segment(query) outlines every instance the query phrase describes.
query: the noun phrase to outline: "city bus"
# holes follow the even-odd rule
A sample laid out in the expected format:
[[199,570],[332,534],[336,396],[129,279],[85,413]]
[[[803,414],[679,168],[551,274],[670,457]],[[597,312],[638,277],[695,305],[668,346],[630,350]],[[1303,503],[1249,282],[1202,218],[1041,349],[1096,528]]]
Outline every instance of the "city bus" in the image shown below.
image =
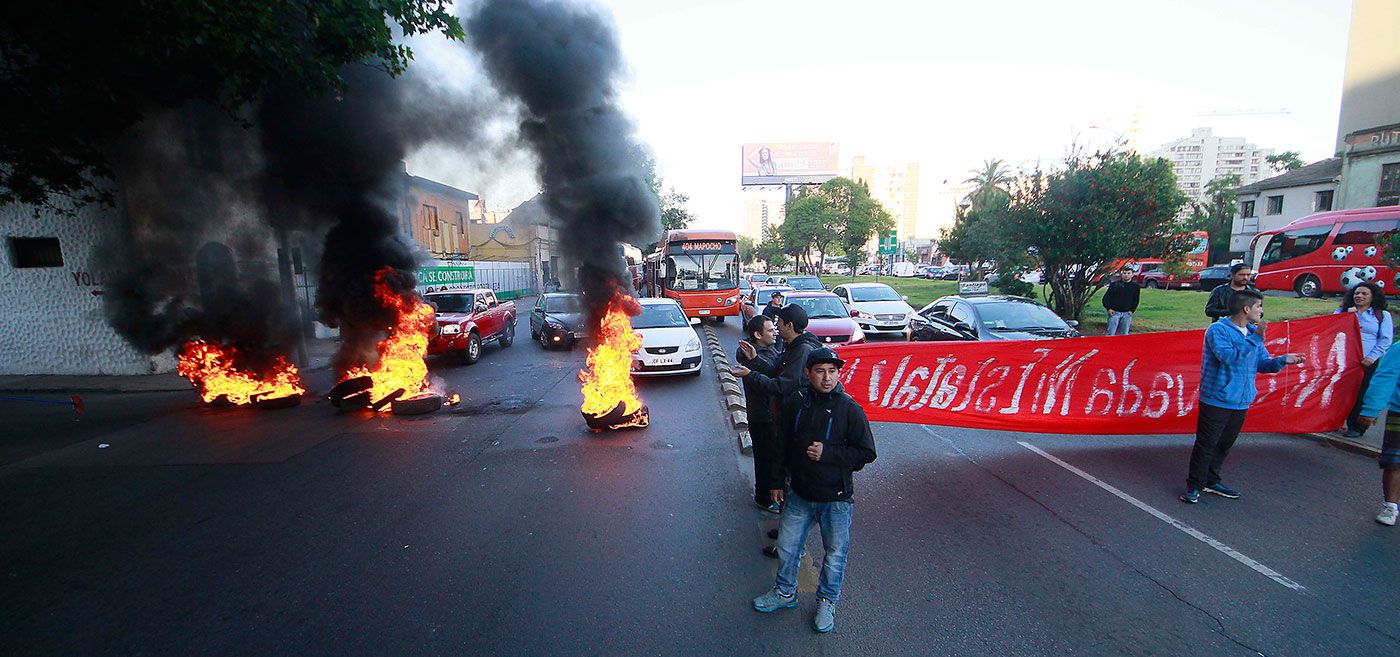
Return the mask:
[[739,278],[740,272],[736,233],[730,231],[685,229],[665,231],[655,251],[645,259],[641,293],[651,296],[664,296],[678,301],[688,318],[711,318],[718,323],[728,316],[738,316],[740,312]]
[[1339,294],[1364,281],[1374,282],[1389,294],[1396,294],[1400,284],[1393,269],[1383,261],[1383,247],[1379,244],[1400,226],[1400,206],[1323,212],[1300,218],[1277,230],[1261,232],[1252,242],[1247,260],[1257,272],[1255,283],[1261,290],[1291,290],[1299,296],[1318,297],[1324,294]]

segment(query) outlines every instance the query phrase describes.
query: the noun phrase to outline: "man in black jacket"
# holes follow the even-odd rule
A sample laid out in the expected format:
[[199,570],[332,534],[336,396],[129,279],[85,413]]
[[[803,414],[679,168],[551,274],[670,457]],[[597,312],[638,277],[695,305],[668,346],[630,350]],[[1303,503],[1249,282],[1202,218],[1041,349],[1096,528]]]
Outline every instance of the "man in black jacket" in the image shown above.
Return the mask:
[[1252,273],[1248,265],[1243,263],[1238,263],[1230,267],[1230,277],[1229,281],[1216,287],[1212,291],[1205,308],[1205,312],[1212,324],[1220,318],[1229,316],[1230,299],[1235,292],[1246,289],[1257,290],[1250,282]]
[[[760,508],[775,514],[781,512],[781,504],[771,498],[770,491],[774,486],[769,482],[775,470],[780,472],[781,466],[774,425],[774,398],[761,388],[754,377],[745,377],[743,381],[750,435],[752,440],[755,477],[755,502]],[[776,372],[781,361],[782,352],[778,351],[776,344],[777,339],[771,318],[766,315],[755,315],[745,326],[747,341],[741,344],[736,356],[737,363],[762,372]],[[745,345],[750,347],[753,357],[745,356]]]
[[1102,303],[1108,314],[1108,321],[1106,335],[1129,335],[1133,314],[1139,305],[1140,295],[1140,287],[1131,280],[1132,272],[1126,268],[1117,273],[1117,280],[1110,283],[1102,298]]
[[[745,380],[745,385],[754,385],[778,399],[782,399],[807,383],[804,369],[807,356],[812,350],[821,347],[821,342],[814,334],[807,332],[808,318],[805,309],[797,305],[789,305],[782,308],[776,321],[780,337],[785,344],[782,350],[782,358],[776,369],[769,371],[756,371],[741,364],[732,370],[734,375]],[[741,356],[752,359],[756,354],[751,346],[741,342],[739,346]]]
[[773,489],[772,498],[785,500],[778,544],[780,567],[772,590],[752,600],[756,611],[765,612],[798,606],[796,591],[798,570],[806,538],[813,525],[820,525],[824,554],[818,589],[818,606],[813,622],[816,631],[825,633],[834,628],[834,610],[840,596],[847,561],[853,505],[853,473],[877,458],[870,424],[862,408],[842,390],[838,379],[844,362],[831,348],[819,347],[807,356],[805,372],[809,385],[785,397],[778,422],[779,441],[790,478],[790,490]]

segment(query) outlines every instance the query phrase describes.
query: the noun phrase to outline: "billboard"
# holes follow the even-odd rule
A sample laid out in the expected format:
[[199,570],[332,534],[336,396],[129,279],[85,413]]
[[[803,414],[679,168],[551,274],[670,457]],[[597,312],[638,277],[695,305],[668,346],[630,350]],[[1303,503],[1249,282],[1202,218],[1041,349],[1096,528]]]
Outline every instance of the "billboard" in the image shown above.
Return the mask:
[[742,168],[741,185],[772,185],[814,183],[822,183],[838,175],[838,144],[823,142],[798,142],[770,143],[749,143],[742,146]]

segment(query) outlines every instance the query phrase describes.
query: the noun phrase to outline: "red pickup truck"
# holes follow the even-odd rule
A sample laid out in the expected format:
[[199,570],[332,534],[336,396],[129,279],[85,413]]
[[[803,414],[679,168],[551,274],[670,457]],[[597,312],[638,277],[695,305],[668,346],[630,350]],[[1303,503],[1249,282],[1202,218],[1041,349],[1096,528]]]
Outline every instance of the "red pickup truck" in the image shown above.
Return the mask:
[[467,364],[474,364],[480,358],[483,342],[493,340],[503,347],[510,347],[515,336],[516,308],[513,301],[499,301],[491,289],[465,289],[425,294],[427,300],[436,309],[436,330],[429,343],[428,354],[452,354]]

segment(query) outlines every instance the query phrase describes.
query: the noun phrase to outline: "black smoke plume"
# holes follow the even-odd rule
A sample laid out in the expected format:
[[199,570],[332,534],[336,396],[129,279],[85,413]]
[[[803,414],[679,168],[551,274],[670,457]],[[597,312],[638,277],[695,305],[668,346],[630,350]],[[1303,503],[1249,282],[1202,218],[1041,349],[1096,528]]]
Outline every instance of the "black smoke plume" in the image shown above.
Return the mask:
[[631,121],[618,107],[617,84],[625,69],[612,22],[590,8],[542,0],[487,0],[463,20],[471,46],[481,54],[492,83],[505,95],[521,103],[521,138],[537,155],[544,205],[562,226],[560,243],[579,268],[579,283],[595,327],[615,289],[632,290],[618,242],[650,241],[659,230],[659,209],[641,166],[643,150]]

